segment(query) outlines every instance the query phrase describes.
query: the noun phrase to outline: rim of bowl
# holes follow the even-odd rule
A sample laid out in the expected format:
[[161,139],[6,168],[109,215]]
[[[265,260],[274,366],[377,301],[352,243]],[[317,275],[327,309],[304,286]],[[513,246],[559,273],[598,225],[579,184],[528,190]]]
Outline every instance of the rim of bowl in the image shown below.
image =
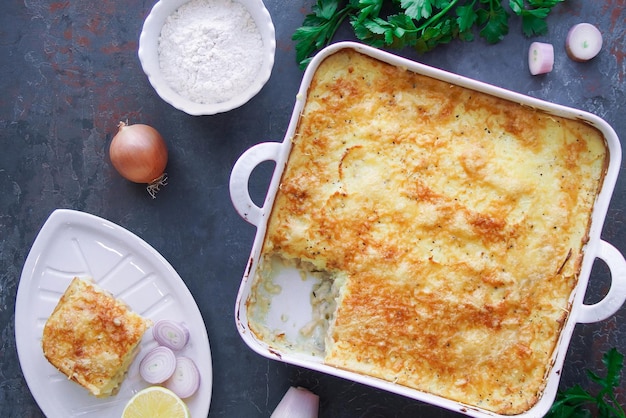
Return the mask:
[[165,80],[160,71],[158,48],[160,32],[167,17],[173,13],[181,6],[192,0],[159,0],[153,7],[144,22],[139,41],[138,55],[143,70],[152,86],[160,97],[166,102],[176,108],[194,116],[209,115],[226,112],[239,107],[246,103],[259,92],[269,79],[273,68],[276,48],[275,30],[270,13],[266,8],[262,0],[234,0],[246,8],[255,22],[262,38],[264,51],[264,60],[261,68],[254,81],[246,90],[226,101],[217,103],[200,103],[194,102],[174,91]]

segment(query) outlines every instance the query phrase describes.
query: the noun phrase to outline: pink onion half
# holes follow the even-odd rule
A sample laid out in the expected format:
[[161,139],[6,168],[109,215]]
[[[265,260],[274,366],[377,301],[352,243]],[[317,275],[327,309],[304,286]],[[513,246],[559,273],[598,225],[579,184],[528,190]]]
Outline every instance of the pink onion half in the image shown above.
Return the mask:
[[141,377],[147,382],[153,384],[158,384],[164,382],[172,376],[176,368],[176,357],[172,350],[164,346],[157,346],[146,354],[144,358],[140,361],[139,369]]
[[170,378],[165,382],[164,386],[176,394],[182,399],[188,398],[195,394],[199,388],[200,384],[200,373],[194,361],[187,357],[180,356],[176,360],[176,367],[174,372]]
[[317,418],[319,411],[319,397],[315,394],[304,388],[300,387],[290,387],[272,414],[270,418]]

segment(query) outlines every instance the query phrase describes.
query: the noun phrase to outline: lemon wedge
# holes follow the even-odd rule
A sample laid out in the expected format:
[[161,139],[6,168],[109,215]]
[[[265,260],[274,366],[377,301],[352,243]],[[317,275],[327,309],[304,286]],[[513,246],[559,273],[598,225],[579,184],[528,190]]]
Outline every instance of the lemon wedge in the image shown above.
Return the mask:
[[126,406],[122,414],[122,418],[190,418],[191,415],[187,406],[183,400],[170,390],[159,386],[152,386],[140,391],[132,397]]

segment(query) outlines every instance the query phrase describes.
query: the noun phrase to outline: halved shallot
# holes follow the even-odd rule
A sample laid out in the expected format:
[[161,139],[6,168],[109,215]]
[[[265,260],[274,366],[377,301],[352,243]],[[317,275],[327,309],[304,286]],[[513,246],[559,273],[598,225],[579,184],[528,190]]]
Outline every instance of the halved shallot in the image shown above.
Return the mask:
[[317,418],[319,410],[319,396],[302,387],[290,387],[277,406],[270,418]]

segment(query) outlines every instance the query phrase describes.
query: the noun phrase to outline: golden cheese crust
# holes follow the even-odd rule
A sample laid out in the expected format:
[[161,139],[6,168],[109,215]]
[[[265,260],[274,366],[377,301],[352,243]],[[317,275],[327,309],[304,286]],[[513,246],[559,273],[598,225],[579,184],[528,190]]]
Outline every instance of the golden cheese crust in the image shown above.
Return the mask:
[[48,361],[69,378],[83,386],[96,397],[105,397],[115,394],[123,380],[128,369],[137,352],[137,348],[146,330],[152,322],[131,311],[126,304],[115,298],[92,282],[74,278],[45,324],[42,342],[43,352]]
[[268,225],[262,254],[306,261],[323,270],[346,277],[326,344],[325,363],[358,372],[503,414],[518,414],[531,408],[539,398],[559,334],[568,312],[570,295],[576,283],[590,223],[590,215],[607,166],[607,148],[600,131],[584,123],[555,116],[389,65],[349,49],[326,58],[314,75]]

